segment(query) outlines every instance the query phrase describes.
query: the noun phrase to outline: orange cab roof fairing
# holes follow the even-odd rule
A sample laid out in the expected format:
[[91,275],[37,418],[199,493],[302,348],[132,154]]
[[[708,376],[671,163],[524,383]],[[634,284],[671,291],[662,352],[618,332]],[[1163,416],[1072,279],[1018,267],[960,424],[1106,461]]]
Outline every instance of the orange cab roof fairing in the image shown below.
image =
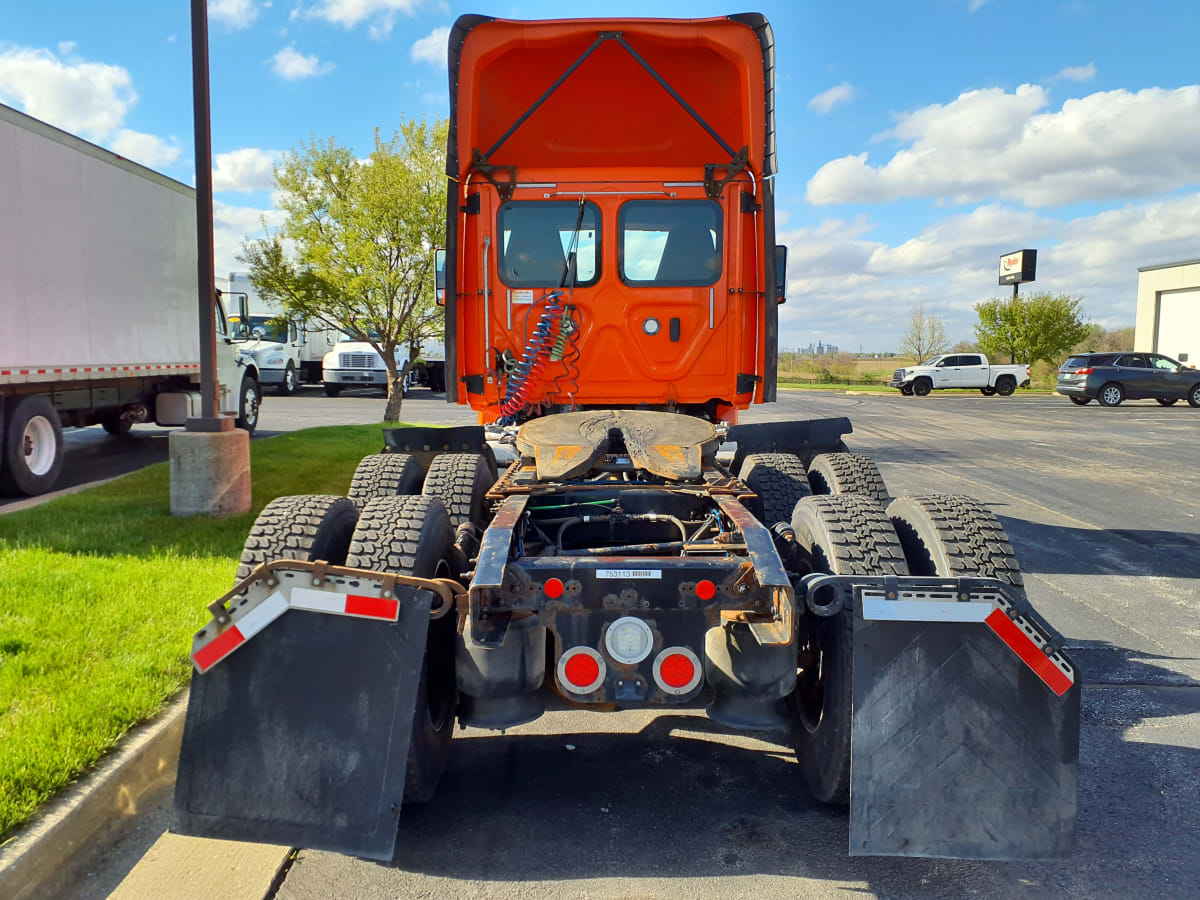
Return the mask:
[[760,14],[698,20],[628,19],[591,19],[524,22],[465,15],[456,22],[449,41],[451,126],[446,172],[453,178],[465,177],[478,155],[492,166],[515,166],[517,170],[545,168],[685,167],[727,163],[744,147],[750,170],[759,175],[774,174],[773,49],[770,27]]

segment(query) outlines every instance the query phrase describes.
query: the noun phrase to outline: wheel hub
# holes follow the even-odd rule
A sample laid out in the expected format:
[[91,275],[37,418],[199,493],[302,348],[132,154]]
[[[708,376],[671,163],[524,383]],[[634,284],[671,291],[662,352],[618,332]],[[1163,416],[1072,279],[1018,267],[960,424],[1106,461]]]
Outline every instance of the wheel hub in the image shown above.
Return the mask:
[[35,476],[45,475],[53,466],[55,455],[55,440],[53,426],[45,416],[34,416],[27,423],[24,429],[22,439],[23,453],[27,469]]

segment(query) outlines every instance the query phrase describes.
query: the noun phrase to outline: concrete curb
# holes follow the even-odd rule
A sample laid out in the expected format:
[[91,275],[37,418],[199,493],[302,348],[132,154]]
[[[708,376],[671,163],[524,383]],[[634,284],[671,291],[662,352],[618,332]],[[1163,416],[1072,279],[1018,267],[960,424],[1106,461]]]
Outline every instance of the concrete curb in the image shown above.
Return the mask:
[[0,897],[18,899],[66,895],[136,823],[142,810],[154,805],[174,786],[187,697],[184,691],[155,719],[133,729],[98,769],[68,789],[14,839],[0,851]]

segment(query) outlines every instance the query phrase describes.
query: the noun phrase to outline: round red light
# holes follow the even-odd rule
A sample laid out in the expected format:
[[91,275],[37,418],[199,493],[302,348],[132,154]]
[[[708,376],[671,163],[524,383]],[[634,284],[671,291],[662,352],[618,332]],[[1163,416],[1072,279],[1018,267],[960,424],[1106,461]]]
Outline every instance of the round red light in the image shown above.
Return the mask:
[[562,671],[566,681],[578,687],[587,687],[595,683],[599,678],[600,671],[598,660],[586,653],[576,653],[567,660]]
[[705,601],[712,600],[716,593],[716,585],[710,580],[705,579],[700,581],[696,585],[695,592],[698,598]]
[[659,675],[663,683],[670,687],[678,689],[683,688],[693,681],[696,674],[695,667],[691,659],[680,653],[674,653],[665,657],[660,664]]
[[558,599],[563,595],[565,588],[563,581],[558,578],[549,578],[544,585],[544,592],[546,596],[552,599]]

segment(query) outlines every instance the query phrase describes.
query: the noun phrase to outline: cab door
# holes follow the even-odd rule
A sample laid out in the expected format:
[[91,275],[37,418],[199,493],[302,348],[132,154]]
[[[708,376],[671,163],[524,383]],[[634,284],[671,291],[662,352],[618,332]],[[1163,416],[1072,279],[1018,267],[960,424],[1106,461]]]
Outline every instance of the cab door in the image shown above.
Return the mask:
[[958,385],[967,388],[981,388],[989,385],[990,371],[990,366],[984,363],[982,356],[975,354],[959,355],[956,368]]
[[956,368],[958,356],[946,356],[936,364],[933,380],[935,389],[957,387],[959,374]]
[[216,367],[218,402],[220,411],[225,412],[239,413],[239,395],[244,368],[238,363],[237,350],[222,301],[218,300],[215,304],[215,323],[217,348],[216,359]]
[[1154,392],[1156,397],[1162,399],[1186,399],[1188,390],[1197,380],[1198,376],[1195,370],[1184,368],[1174,360],[1160,355],[1153,355],[1149,357],[1154,374]]

